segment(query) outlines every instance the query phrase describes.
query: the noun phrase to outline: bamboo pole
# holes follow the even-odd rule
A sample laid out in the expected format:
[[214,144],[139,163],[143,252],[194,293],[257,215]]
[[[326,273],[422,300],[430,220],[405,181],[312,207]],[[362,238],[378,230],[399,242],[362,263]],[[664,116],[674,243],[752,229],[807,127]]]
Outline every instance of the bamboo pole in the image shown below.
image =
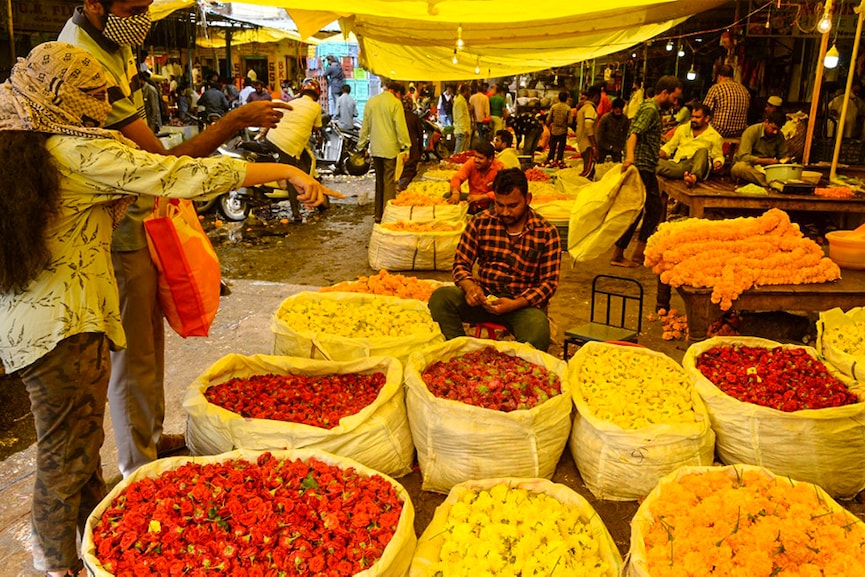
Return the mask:
[[10,66],[14,66],[17,60],[16,53],[14,32],[13,21],[12,0],[7,0],[6,4],[7,14],[7,25],[9,38],[10,52]]
[[[830,31],[822,34],[813,90],[811,105],[806,133],[805,145],[802,162],[807,165],[810,159],[810,153],[816,121],[824,67],[823,61],[827,50]],[[827,0],[825,10],[831,15],[833,0]]]
[[861,0],[859,7],[856,9],[858,13],[857,24],[853,49],[849,66],[844,98],[841,112],[838,124],[836,130],[836,139],[830,171],[829,178],[830,182],[836,182],[836,172],[844,130],[844,123],[846,118],[854,73],[854,67],[857,60],[863,24],[863,14],[865,14],[865,0]]

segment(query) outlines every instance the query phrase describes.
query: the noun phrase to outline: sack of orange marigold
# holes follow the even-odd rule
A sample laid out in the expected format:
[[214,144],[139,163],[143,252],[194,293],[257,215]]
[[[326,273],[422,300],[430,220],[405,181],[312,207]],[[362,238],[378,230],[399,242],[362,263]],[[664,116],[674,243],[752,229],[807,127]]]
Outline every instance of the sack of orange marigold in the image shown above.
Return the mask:
[[409,577],[495,575],[523,575],[605,577],[619,577],[622,567],[622,558],[603,521],[585,499],[570,488],[544,479],[501,478],[469,481],[456,485],[437,509],[432,520],[420,538],[412,561]]
[[406,414],[401,362],[389,357],[376,357],[344,362],[327,361],[263,355],[245,356],[231,354],[222,358],[196,379],[187,390],[184,405],[187,416],[187,443],[192,453],[198,455],[218,454],[235,448],[257,450],[314,448],[354,459],[366,466],[397,478],[410,472],[414,451]]
[[587,487],[596,498],[608,500],[634,500],[643,498],[654,488],[660,478],[684,465],[712,465],[714,458],[714,434],[704,405],[683,368],[667,355],[644,348],[589,341],[569,360],[568,367],[576,414],[569,444],[571,453]]
[[715,575],[746,575],[750,577],[837,576],[865,575],[865,524],[840,506],[820,488],[812,484],[774,475],[766,469],[747,465],[735,465],[724,467],[684,467],[665,477],[640,506],[631,523],[631,544],[627,576],[632,577],[679,577]]
[[845,312],[838,308],[822,312],[817,323],[818,336],[816,346],[818,353],[824,357],[826,361],[848,376],[859,381],[865,380],[865,308],[857,307]]
[[473,479],[504,477],[552,477],[568,437],[570,426],[571,401],[565,362],[523,343],[492,341],[462,337],[412,353],[405,371],[408,417],[423,479],[423,489],[445,493],[458,483]]
[[855,392],[861,387],[821,361],[813,348],[781,344],[765,339],[746,337],[717,337],[691,345],[684,358],[683,365],[707,407],[716,437],[716,450],[721,461],[727,464],[742,463],[766,467],[774,473],[817,484],[833,496],[850,499],[865,488],[865,469],[862,465],[862,456],[865,452],[865,405]]
[[352,460],[319,451],[298,450],[266,452],[238,451],[210,457],[173,457],[144,465],[112,490],[87,519],[82,546],[84,562],[91,576],[199,576],[215,574],[237,576],[266,575],[403,576],[407,571],[416,542],[413,507],[405,489],[395,481]]

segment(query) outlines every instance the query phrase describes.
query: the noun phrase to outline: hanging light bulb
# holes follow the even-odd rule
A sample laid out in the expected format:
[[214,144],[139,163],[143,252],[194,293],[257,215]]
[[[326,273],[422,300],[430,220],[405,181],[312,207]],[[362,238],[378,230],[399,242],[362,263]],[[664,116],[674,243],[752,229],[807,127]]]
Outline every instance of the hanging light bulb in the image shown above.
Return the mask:
[[458,57],[456,48],[455,47],[452,59],[452,63],[455,65],[458,64]]
[[686,76],[687,80],[692,81],[696,79],[697,74],[695,70],[693,63],[686,74]]
[[670,52],[672,51],[674,47],[672,42],[670,39],[666,45],[666,51]]
[[771,30],[771,11],[769,11],[768,13],[767,11],[767,16],[765,24],[765,29],[769,30],[770,28]]
[[477,75],[481,74],[480,73],[479,60],[479,57],[476,62],[475,73]]
[[633,58],[637,58],[637,56],[636,52],[633,52],[631,56]]
[[461,24],[458,26],[456,46],[458,49],[462,49],[464,46],[464,42],[462,38],[462,29]]
[[685,52],[684,48],[680,45],[677,53],[678,57],[683,57],[685,56]]
[[840,54],[835,44],[833,44],[829,51],[825,54],[824,61],[824,67],[828,69],[834,69],[839,64]]
[[817,31],[822,34],[826,34],[831,30],[832,26],[832,22],[831,15],[829,10],[825,10],[823,15],[817,26]]

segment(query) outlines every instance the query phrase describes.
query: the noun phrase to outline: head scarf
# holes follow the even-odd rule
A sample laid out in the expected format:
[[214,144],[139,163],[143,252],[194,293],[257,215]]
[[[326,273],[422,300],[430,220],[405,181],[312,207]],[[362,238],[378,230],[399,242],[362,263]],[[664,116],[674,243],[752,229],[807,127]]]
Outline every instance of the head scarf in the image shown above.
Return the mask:
[[19,58],[8,80],[0,86],[0,130],[18,130],[98,138],[118,138],[119,133],[101,128],[112,109],[105,96],[110,82],[100,63],[86,51],[67,43],[57,42],[47,42],[35,47],[26,58]]

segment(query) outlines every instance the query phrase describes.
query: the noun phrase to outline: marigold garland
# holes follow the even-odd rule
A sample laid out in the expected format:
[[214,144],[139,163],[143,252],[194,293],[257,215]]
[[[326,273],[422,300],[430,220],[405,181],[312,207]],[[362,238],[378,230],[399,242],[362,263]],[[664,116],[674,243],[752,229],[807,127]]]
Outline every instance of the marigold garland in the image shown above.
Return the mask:
[[820,283],[840,278],[840,270],[837,264],[825,257],[821,247],[805,237],[785,212],[778,209],[771,209],[759,217],[746,217],[716,221],[693,219],[663,223],[649,239],[645,253],[645,263],[660,275],[661,281],[675,287],[683,285],[714,288],[710,299],[724,310],[730,310],[733,301],[744,291],[756,286],[767,285]]
[[420,300],[427,303],[435,287],[432,283],[410,276],[399,274],[393,274],[381,269],[377,275],[361,276],[355,281],[344,281],[332,286],[319,289],[319,292],[350,292],[394,296],[402,298]]

